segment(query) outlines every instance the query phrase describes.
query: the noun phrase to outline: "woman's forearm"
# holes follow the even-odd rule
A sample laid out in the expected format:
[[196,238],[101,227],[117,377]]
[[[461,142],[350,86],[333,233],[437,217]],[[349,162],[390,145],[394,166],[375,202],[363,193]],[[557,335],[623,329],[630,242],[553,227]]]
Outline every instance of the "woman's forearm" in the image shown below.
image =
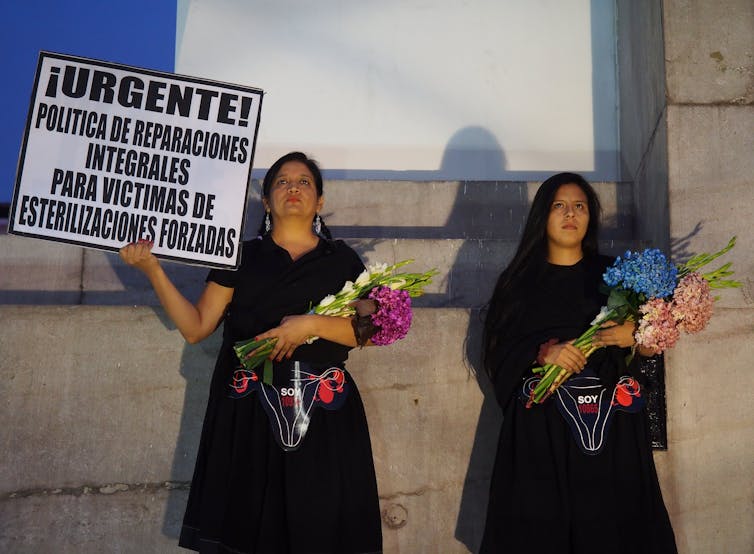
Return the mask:
[[351,318],[319,315],[312,314],[305,317],[311,318],[311,323],[313,332],[312,335],[343,345],[353,347],[357,345],[356,339]]
[[119,255],[125,263],[141,271],[149,280],[161,304],[170,318],[188,342],[195,343],[209,336],[215,329],[233,295],[233,289],[210,282],[205,288],[201,297],[196,305],[192,304],[174,285],[164,270],[159,260],[152,252],[152,243],[148,241],[139,241],[121,247]]
[[192,304],[175,286],[165,272],[161,265],[157,265],[146,274],[161,304],[186,341],[192,344],[199,342],[211,334],[215,329],[230,298],[223,302],[211,301],[210,292],[213,283],[209,284],[196,306]]

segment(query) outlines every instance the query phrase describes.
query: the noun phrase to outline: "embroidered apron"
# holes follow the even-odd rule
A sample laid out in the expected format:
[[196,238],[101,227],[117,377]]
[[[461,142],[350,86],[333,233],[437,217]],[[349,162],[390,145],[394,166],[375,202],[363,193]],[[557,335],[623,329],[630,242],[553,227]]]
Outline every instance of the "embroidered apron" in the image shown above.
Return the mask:
[[[614,415],[618,410],[636,414],[644,407],[645,401],[640,384],[632,377],[623,375],[612,389],[608,389],[593,372],[587,369],[580,374],[569,377],[555,392],[553,397],[560,413],[570,428],[577,445],[585,454],[596,455],[602,450]],[[540,379],[539,375],[526,378],[519,392],[519,398],[526,403]]]
[[254,392],[268,417],[273,435],[283,450],[290,451],[295,450],[300,446],[309,427],[312,411],[319,407],[329,410],[336,410],[342,407],[350,389],[350,383],[347,379],[345,369],[337,364],[317,364],[318,369],[305,362],[287,360],[273,365],[273,384],[264,384],[258,372],[240,367],[235,370],[230,387],[230,397],[236,399],[243,398]]

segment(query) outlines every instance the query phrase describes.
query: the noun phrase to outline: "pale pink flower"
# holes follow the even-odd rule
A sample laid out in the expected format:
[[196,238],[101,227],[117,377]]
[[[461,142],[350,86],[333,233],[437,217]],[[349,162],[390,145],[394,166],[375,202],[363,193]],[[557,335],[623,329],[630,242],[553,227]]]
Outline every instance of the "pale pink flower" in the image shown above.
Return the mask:
[[642,305],[639,309],[643,316],[640,321],[635,336],[637,344],[656,350],[658,353],[674,346],[680,335],[672,310],[672,304],[659,298],[653,298]]
[[694,272],[683,277],[676,288],[673,296],[672,313],[678,324],[679,329],[687,333],[695,333],[704,329],[712,316],[714,300],[709,282],[698,273]]

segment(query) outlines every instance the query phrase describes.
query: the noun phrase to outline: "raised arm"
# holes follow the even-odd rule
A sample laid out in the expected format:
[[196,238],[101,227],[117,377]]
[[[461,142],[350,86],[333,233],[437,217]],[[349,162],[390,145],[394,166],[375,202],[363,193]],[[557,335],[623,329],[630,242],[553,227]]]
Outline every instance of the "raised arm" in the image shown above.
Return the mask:
[[164,309],[189,344],[197,343],[213,333],[220,321],[227,306],[232,299],[233,289],[209,282],[195,306],[185,298],[168,277],[157,258],[152,254],[150,242],[138,242],[123,247],[119,253],[124,262],[142,271],[150,281]]

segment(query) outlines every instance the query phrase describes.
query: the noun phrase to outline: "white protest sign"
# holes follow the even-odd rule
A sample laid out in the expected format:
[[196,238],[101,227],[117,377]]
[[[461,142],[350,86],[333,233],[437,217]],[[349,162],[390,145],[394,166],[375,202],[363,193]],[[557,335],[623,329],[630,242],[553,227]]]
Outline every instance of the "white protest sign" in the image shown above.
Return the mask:
[[9,233],[114,251],[141,238],[154,241],[153,251],[158,257],[212,267],[234,268],[240,263],[240,246],[263,93],[259,89],[70,56],[41,52],[19,162],[9,224]]

